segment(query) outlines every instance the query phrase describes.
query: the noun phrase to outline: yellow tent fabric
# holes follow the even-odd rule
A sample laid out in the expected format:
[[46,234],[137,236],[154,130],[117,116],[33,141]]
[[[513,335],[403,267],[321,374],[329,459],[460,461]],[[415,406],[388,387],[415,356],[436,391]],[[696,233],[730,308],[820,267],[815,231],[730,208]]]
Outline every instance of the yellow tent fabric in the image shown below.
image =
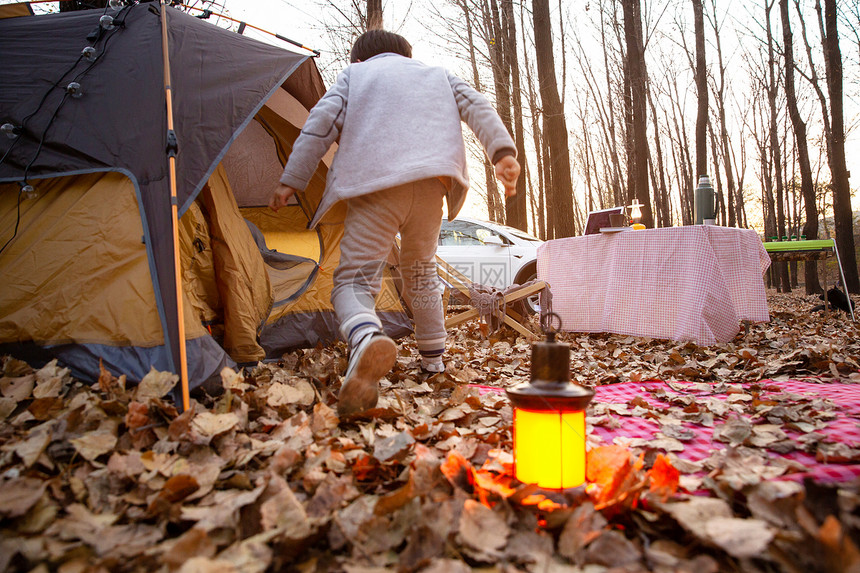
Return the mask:
[[[156,309],[154,293],[145,247],[142,241],[143,231],[133,185],[123,174],[107,172],[33,182],[39,194],[38,199],[21,199],[17,234],[0,259],[0,275],[4,284],[0,291],[0,342],[38,341],[42,345],[74,343],[152,347],[163,344],[163,332]],[[0,229],[14,230],[17,218],[18,185],[1,185],[0,190]],[[207,333],[198,320],[186,314],[185,325],[190,339]]]
[[[316,230],[307,228],[323,193],[330,155],[320,166],[307,190],[294,203],[276,213],[264,206],[308,110],[284,90],[278,90],[236,140],[205,186],[178,222],[187,343],[191,346],[190,375],[198,380],[217,375],[222,367],[279,357],[286,349],[332,342],[339,336],[330,299],[333,271],[339,261],[344,205],[331,210]],[[139,380],[153,365],[162,368],[164,338],[144,236],[144,229],[134,183],[120,172],[103,172],[32,181],[39,194],[37,199],[21,199],[18,219],[19,185],[0,184],[0,229],[18,230],[0,260],[0,347],[47,348],[69,364],[84,363],[79,372],[97,372],[100,361],[116,374],[127,373],[130,380]],[[385,279],[377,307],[390,334],[400,337],[411,330],[390,273]],[[290,256],[284,265],[267,262],[268,248]],[[260,230],[266,246],[257,245],[249,224]]]
[[261,255],[240,213],[235,199],[230,191],[223,166],[219,166],[198,198],[207,211],[217,285],[224,311],[224,329],[223,346],[233,359],[239,363],[258,361],[265,358],[265,352],[257,342],[257,338],[273,302],[272,291]]

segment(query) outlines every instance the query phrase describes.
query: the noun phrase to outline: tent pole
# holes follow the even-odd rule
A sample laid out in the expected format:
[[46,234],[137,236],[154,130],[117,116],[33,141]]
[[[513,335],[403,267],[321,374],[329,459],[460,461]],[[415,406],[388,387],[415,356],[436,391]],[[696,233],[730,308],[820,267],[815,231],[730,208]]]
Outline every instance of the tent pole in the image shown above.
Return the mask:
[[177,141],[174,129],[171,78],[168,44],[167,13],[168,7],[167,0],[161,0],[161,15],[164,80],[167,116],[167,145],[169,168],[169,182],[171,197],[172,229],[173,233],[175,279],[180,360],[180,378],[182,390],[183,412],[189,408],[190,402],[184,317],[182,280],[178,225],[178,210],[176,168]]

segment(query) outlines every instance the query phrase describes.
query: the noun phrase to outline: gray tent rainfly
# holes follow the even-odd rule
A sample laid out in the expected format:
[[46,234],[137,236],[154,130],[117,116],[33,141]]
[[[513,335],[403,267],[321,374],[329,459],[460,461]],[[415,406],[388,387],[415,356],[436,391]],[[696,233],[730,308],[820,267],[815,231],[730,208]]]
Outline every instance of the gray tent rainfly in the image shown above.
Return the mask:
[[[0,183],[34,184],[44,179],[93,173],[118,172],[129,178],[134,185],[158,310],[164,334],[164,346],[136,351],[150,353],[144,358],[160,370],[179,372],[179,340],[167,151],[167,136],[160,5],[148,3],[127,5],[118,11],[96,10],[0,19],[0,86],[0,123],[12,125],[14,138],[0,137]],[[168,7],[168,39],[176,139],[178,144],[176,194],[180,217],[191,206],[240,132],[282,84],[298,84],[308,79],[308,55],[299,54],[244,37]],[[223,356],[223,352],[210,337],[190,341],[189,356]],[[211,361],[196,360],[189,373],[193,387],[214,374]],[[289,90],[308,109],[321,92],[315,84],[311,90]],[[113,16],[113,23],[99,24],[105,14]],[[3,229],[4,243],[13,229]]]

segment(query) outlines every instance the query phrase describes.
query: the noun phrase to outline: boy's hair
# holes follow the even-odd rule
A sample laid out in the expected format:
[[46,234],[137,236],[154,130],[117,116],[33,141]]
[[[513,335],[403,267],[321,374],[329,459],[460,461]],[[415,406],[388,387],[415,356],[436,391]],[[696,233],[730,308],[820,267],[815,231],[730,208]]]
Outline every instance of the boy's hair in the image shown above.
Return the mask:
[[412,57],[412,48],[408,41],[400,35],[380,29],[375,29],[366,32],[359,36],[354,43],[350,55],[350,63],[355,63],[359,61],[365,61],[374,56],[384,53],[395,53],[410,58]]

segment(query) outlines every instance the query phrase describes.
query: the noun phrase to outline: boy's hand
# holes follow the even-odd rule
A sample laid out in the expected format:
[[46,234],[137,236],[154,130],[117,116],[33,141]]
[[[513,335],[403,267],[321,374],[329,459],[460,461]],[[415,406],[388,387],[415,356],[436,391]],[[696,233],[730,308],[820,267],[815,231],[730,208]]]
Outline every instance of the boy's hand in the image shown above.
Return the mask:
[[521,171],[520,163],[511,154],[504,157],[495,164],[495,174],[504,187],[506,197],[513,197],[516,193],[516,184]]
[[272,210],[277,212],[279,208],[285,206],[290,198],[295,194],[297,190],[289,186],[279,183],[278,184],[273,193],[269,203],[269,206]]

